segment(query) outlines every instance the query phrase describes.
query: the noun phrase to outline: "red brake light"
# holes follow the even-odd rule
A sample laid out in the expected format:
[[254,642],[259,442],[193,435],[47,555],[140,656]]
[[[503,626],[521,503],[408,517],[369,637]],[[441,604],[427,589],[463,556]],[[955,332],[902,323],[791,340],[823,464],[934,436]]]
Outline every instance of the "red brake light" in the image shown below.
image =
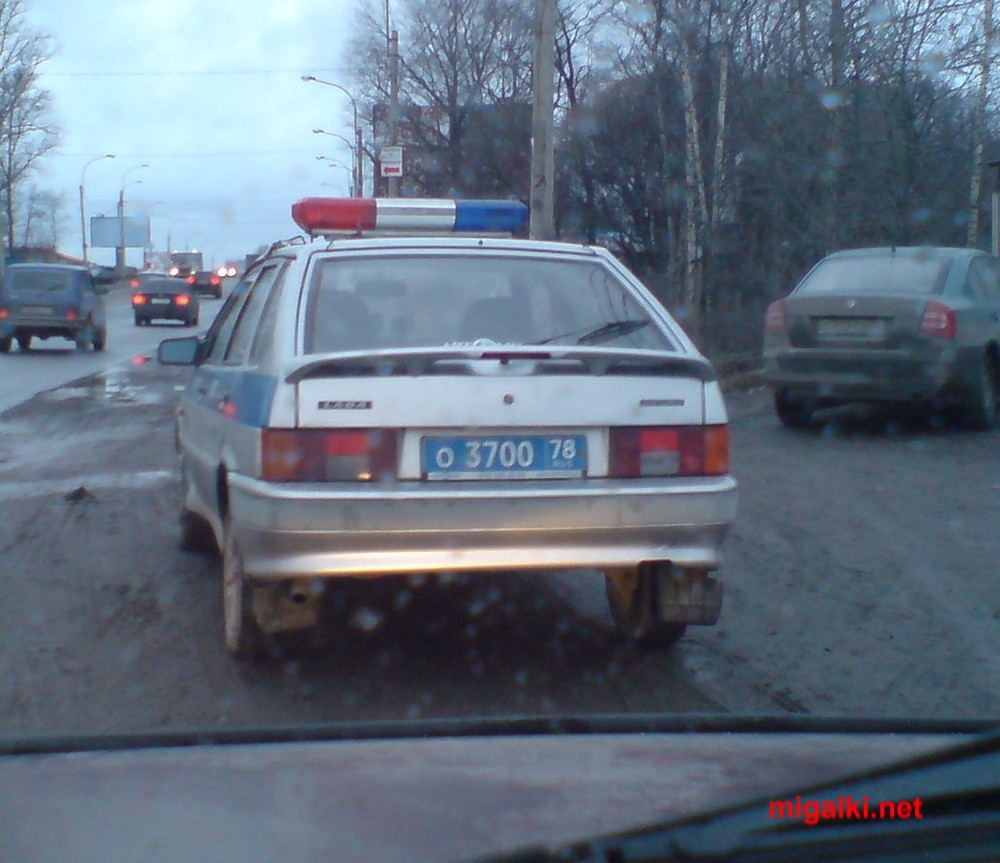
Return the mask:
[[210,284],[215,285],[219,285],[221,282],[220,276],[214,275],[210,277]]
[[929,300],[925,308],[921,323],[921,335],[948,338],[957,338],[957,318],[954,310],[948,306],[936,300]]
[[132,298],[132,305],[141,305],[147,303],[147,298],[144,294],[140,293],[135,293]]
[[196,283],[196,278],[193,274],[186,277],[185,282],[190,285],[192,285]]
[[787,319],[785,311],[785,301],[782,299],[771,304],[768,308],[766,313],[764,329],[765,334],[773,335],[776,334],[785,334],[787,330]]
[[72,308],[67,310],[63,317],[67,320],[76,320],[78,317],[78,310]]
[[133,288],[138,288],[141,284],[139,279],[135,278],[134,278],[130,280],[130,287]]
[[9,318],[9,310],[5,308],[0,308],[0,319],[5,319]]
[[265,429],[262,433],[261,452],[262,478],[267,481],[281,482],[296,481],[320,482],[325,481],[376,481],[396,476],[396,430]]
[[619,478],[663,476],[705,476],[724,475],[729,472],[729,437],[727,425],[647,428],[632,427],[614,428],[610,430],[609,476]]
[[186,306],[190,304],[191,299],[188,295],[180,294],[175,297],[175,304],[181,306]]

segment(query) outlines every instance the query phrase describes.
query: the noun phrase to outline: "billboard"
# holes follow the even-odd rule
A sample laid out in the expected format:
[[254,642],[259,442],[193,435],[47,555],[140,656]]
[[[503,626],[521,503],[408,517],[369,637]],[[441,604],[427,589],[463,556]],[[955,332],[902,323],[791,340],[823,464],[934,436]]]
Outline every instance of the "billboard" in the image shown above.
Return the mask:
[[[149,246],[150,236],[150,221],[148,216],[127,216],[123,218],[124,225],[121,225],[118,217],[95,216],[90,219],[91,248],[115,248],[121,246],[143,248]],[[122,243],[122,228],[124,228],[124,243]]]

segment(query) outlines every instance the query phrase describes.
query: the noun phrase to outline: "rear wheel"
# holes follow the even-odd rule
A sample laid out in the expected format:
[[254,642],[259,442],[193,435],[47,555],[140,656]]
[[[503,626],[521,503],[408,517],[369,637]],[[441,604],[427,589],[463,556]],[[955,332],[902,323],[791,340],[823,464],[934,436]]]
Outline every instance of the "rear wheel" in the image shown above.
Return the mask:
[[224,527],[225,539],[223,553],[223,599],[225,644],[228,651],[238,659],[252,659],[261,655],[263,648],[263,635],[253,611],[253,591],[244,573],[242,556],[235,538],[231,520],[227,517]]
[[135,315],[134,319],[136,327],[137,326],[141,326],[143,325],[143,321],[141,317],[139,315]]
[[95,351],[103,351],[105,348],[107,340],[107,333],[106,328],[102,328],[102,329],[95,331],[93,346]]
[[12,342],[12,337],[6,337],[4,338],[0,338],[0,353],[8,353],[10,349]]
[[32,340],[32,335],[18,335],[17,340],[18,346],[20,351],[25,352],[30,351]]
[[94,333],[92,322],[89,319],[84,326],[76,333],[75,338],[76,348],[81,351],[85,351],[87,347],[93,345]]
[[812,411],[803,400],[792,397],[785,390],[778,390],[774,396],[774,403],[775,411],[782,425],[788,428],[805,428],[811,423]]
[[973,430],[986,431],[996,426],[998,417],[997,401],[1000,396],[1000,373],[997,362],[990,354],[984,353],[980,358],[975,373],[975,385],[962,408],[962,424]]
[[669,647],[682,638],[686,630],[685,624],[659,620],[658,614],[656,569],[652,566],[642,566],[635,569],[609,571],[605,573],[606,591],[610,612],[617,630],[625,637],[644,647]]

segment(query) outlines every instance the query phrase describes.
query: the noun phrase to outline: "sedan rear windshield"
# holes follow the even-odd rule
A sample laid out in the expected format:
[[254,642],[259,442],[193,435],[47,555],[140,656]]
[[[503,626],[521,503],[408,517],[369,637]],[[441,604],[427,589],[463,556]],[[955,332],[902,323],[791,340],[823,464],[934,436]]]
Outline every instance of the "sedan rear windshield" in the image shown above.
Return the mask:
[[807,276],[798,289],[799,293],[900,293],[935,294],[941,291],[948,276],[952,262],[949,258],[929,256],[864,256],[831,258],[822,262]]
[[56,270],[51,271],[37,270],[10,270],[10,288],[16,293],[61,293],[71,290],[73,277],[71,272]]
[[388,348],[485,346],[502,344],[603,345],[621,348],[672,350],[676,349],[618,277],[598,262],[479,255],[454,255],[330,258],[318,261],[313,269],[305,319],[305,352],[312,353]]

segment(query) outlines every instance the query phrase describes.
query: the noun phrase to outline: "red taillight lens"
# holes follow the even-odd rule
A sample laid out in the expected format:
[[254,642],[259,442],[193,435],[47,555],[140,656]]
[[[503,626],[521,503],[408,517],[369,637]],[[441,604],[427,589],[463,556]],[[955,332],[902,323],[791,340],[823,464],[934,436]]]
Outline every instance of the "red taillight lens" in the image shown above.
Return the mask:
[[4,308],[0,308],[0,319],[8,319],[10,314],[8,309]]
[[930,300],[925,308],[921,323],[921,336],[933,336],[945,338],[957,338],[957,318],[954,310],[945,304],[935,300]]
[[609,476],[616,478],[667,476],[707,476],[724,475],[729,472],[729,437],[727,425],[709,426],[646,428],[614,428],[610,429]]
[[196,283],[196,278],[193,274],[185,278],[185,280],[187,284],[192,285]]
[[210,277],[210,283],[214,286],[221,284],[221,280],[219,276],[215,275]]
[[767,310],[765,320],[764,331],[766,335],[785,334],[787,330],[787,319],[785,311],[785,302],[783,299],[775,302],[770,305]]
[[390,481],[396,478],[396,446],[397,434],[395,430],[264,429],[262,433],[262,479],[277,482],[302,481]]
[[133,294],[132,301],[132,305],[142,305],[147,303],[147,296],[141,293]]
[[175,304],[179,306],[186,306],[190,304],[191,300],[190,296],[181,294],[175,297]]
[[63,317],[67,320],[77,320],[78,316],[78,309],[72,309],[67,310]]
[[134,278],[130,280],[130,287],[134,289],[139,287],[141,283],[137,278]]

